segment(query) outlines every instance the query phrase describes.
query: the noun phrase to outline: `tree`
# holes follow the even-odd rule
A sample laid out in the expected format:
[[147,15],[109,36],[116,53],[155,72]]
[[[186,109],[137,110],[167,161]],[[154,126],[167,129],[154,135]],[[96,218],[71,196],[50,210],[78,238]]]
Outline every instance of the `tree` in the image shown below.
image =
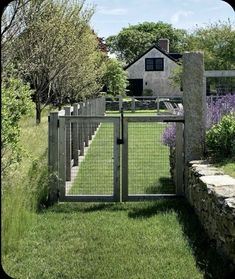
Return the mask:
[[158,43],[159,38],[168,38],[170,41],[170,52],[181,52],[184,48],[185,45],[186,31],[181,29],[177,29],[173,28],[171,24],[165,23],[160,21],[156,23],[152,22],[146,22],[136,25],[131,25],[127,28],[123,28],[118,35],[108,37],[106,41],[107,44],[111,53],[115,53],[123,62],[129,63],[151,46]]
[[187,50],[191,51],[195,50],[199,51],[200,50],[204,52],[205,58],[205,65],[206,69],[211,70],[220,70],[218,69],[226,70],[235,69],[235,53],[234,49],[235,41],[235,35],[234,24],[229,20],[224,22],[219,21],[215,23],[202,27],[195,29],[193,33],[188,36],[187,41]]
[[125,91],[128,84],[127,77],[127,75],[121,64],[118,60],[114,59],[109,59],[106,64],[106,72],[104,76],[104,83],[107,89],[107,93],[115,96],[118,95],[125,95]]
[[[94,10],[89,9],[84,9],[84,2],[73,1],[72,5],[69,0],[61,1],[44,0],[40,1],[32,1],[25,7],[24,20],[24,29],[15,40],[13,45],[12,52],[13,60],[18,70],[23,78],[30,83],[35,92],[33,99],[36,105],[36,122],[40,124],[41,113],[45,106],[53,101],[60,106],[65,102],[83,96],[95,94],[102,86],[99,82],[101,81],[102,73],[102,55],[98,48],[98,42],[96,37],[92,32],[88,24]],[[82,90],[78,91],[82,86]]]

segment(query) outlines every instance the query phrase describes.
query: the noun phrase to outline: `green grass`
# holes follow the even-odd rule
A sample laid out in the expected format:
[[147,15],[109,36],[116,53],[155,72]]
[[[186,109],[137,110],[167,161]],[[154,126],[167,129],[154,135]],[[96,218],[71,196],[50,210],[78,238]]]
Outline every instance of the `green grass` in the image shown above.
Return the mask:
[[41,125],[37,126],[35,124],[35,118],[23,118],[20,124],[21,128],[21,134],[20,143],[24,151],[22,160],[20,164],[14,168],[2,182],[2,232],[2,253],[8,253],[9,250],[17,248],[18,243],[27,229],[31,226],[34,221],[34,217],[33,213],[37,208],[47,186],[47,112],[44,112]]
[[158,279],[222,278],[225,273],[225,266],[222,259],[216,254],[215,249],[211,248],[204,232],[201,228],[197,219],[188,205],[182,200],[152,202],[112,204],[65,203],[56,205],[36,215],[36,221],[21,241],[18,251],[9,253],[3,259],[3,267],[12,278],[53,279],[63,278],[84,279],[116,279],[129,278]]
[[231,176],[235,178],[235,158],[230,158],[232,159],[227,159],[220,162],[215,165],[220,168],[224,171],[224,173]]
[[[40,190],[44,187],[47,164],[47,118],[45,114],[42,123],[38,128],[34,124],[34,119],[24,119],[21,124],[23,128],[21,141],[26,150],[23,162],[4,183],[11,187],[7,194],[3,196],[2,219],[2,265],[6,273],[13,278],[52,279],[121,279],[126,278],[141,279],[172,279],[223,278],[226,273],[226,266],[218,255],[208,239],[193,211],[184,200],[178,200],[150,202],[109,204],[105,203],[60,203],[47,209],[41,209],[35,213],[34,209]],[[137,136],[133,134],[133,139]]]
[[[129,123],[128,134],[128,172],[129,194],[141,194],[170,193],[174,193],[175,190],[170,176],[169,155],[169,148],[161,143],[162,134],[165,128],[165,124],[161,123]],[[111,195],[113,186],[113,124],[109,123],[102,123],[89,147],[89,148],[84,160],[81,162],[78,174],[70,191],[70,194],[102,194]]]

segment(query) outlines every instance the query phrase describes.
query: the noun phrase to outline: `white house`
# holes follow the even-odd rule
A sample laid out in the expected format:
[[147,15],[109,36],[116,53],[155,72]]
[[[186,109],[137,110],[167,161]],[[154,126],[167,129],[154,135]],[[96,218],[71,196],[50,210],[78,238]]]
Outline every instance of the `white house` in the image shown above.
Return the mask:
[[181,58],[181,55],[176,53],[169,53],[169,39],[160,39],[157,45],[153,46],[127,66],[125,68],[128,74],[129,86],[129,95],[139,96],[143,95],[144,89],[151,90],[153,95],[160,96],[178,96],[182,94],[180,88],[176,88],[171,85],[171,81],[169,79],[173,69],[179,66],[178,63],[178,59]]

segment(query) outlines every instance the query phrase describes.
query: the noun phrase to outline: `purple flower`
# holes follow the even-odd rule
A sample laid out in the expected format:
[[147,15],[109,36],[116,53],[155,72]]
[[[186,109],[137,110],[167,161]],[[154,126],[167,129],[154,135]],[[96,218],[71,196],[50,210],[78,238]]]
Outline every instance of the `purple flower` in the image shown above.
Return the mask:
[[[231,112],[235,112],[235,95],[231,94],[226,94],[228,95],[221,96],[207,97],[207,111],[206,128],[209,129],[214,125],[220,122],[221,118]],[[162,137],[162,143],[170,147],[175,147],[176,127],[175,123],[172,124],[168,125],[164,131]]]
[[170,124],[169,124],[164,131],[163,135],[162,136],[162,142],[163,144],[168,146],[170,147],[174,147],[175,145],[176,129],[176,124],[174,123]]

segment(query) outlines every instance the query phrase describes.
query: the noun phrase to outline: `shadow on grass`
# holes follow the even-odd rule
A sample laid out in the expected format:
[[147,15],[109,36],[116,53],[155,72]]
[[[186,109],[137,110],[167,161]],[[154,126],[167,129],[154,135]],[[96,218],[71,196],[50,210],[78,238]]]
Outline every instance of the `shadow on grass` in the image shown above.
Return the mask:
[[162,200],[155,203],[151,205],[140,208],[136,208],[129,212],[128,216],[134,219],[145,218],[149,218],[157,214],[164,212],[170,211],[174,211],[177,213],[179,222],[182,225],[183,231],[193,251],[198,267],[203,270],[205,274],[204,278],[207,279],[211,278],[216,279],[224,279],[235,278],[235,270],[231,271],[230,263],[226,262],[218,253],[215,247],[215,243],[210,240],[207,235],[200,223],[198,218],[188,203],[184,200],[175,200]]
[[202,227],[195,213],[185,199],[173,199],[169,200],[163,199],[154,202],[124,203],[64,203],[53,206],[48,210],[58,213],[66,213],[79,212],[83,214],[109,211],[126,211],[129,218],[138,220],[145,218],[149,218],[162,213],[173,211],[177,214],[179,222],[183,229],[184,234],[192,249],[197,265],[205,274],[204,279],[224,279],[235,278],[234,270],[231,272],[231,265],[217,253],[214,242],[211,241]]
[[145,190],[146,194],[152,194],[175,193],[175,187],[173,182],[171,178],[167,177],[160,177],[159,179]]

